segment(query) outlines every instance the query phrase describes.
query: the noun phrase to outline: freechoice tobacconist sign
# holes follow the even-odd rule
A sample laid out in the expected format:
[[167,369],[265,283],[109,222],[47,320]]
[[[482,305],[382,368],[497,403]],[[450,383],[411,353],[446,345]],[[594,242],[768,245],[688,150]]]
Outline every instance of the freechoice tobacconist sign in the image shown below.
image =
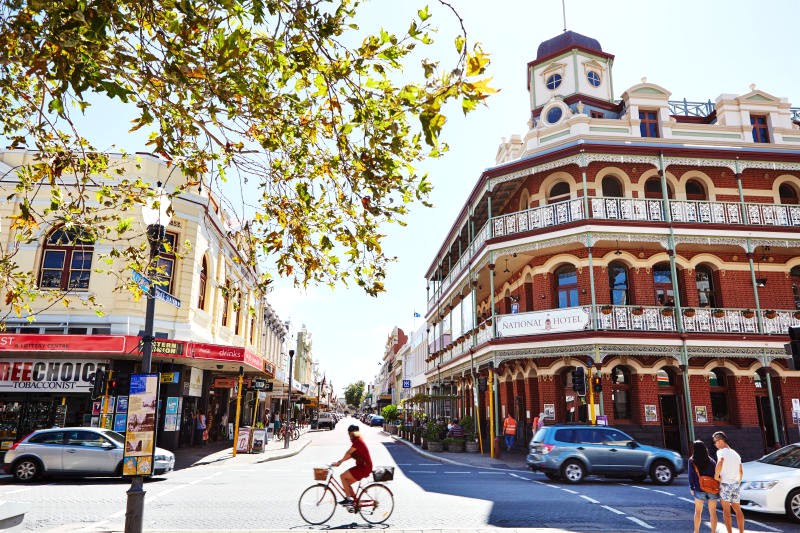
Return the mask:
[[93,385],[91,381],[97,369],[107,370],[109,366],[109,361],[78,359],[55,359],[41,360],[19,359],[1,359],[0,364],[0,392],[89,392]]

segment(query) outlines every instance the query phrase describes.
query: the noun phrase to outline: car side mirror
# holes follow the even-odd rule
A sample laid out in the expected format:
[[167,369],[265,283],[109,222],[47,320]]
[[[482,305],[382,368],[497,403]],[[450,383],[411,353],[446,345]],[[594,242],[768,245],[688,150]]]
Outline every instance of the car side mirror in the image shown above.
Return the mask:
[[115,445],[109,442],[103,442],[100,446],[104,449],[114,449],[115,447]]
[[639,447],[638,443],[635,441],[629,441],[626,446],[632,449],[635,449]]

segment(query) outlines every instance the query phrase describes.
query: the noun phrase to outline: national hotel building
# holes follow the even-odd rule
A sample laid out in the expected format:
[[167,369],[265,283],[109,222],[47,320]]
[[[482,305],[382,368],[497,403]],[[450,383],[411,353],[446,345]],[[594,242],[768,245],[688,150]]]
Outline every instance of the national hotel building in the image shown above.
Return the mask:
[[753,87],[745,95],[723,94],[704,104],[672,100],[668,89],[644,80],[614,97],[613,55],[604,51],[597,40],[569,31],[542,43],[526,70],[531,109],[527,133],[501,142],[494,166],[482,172],[427,271],[428,382],[456,382],[460,412],[473,412],[473,398],[477,396],[477,414],[486,435],[490,391],[479,385],[493,370],[498,419],[510,412],[524,425],[526,443],[534,416],[546,411],[548,423],[589,420],[588,404],[572,390],[572,372],[579,366],[601,377],[602,392],[595,395],[596,414],[642,441],[687,452],[692,437],[709,441],[712,431],[724,429],[747,458],[799,437],[792,410],[800,410],[800,372],[789,370],[784,347],[788,327],[800,323],[800,111],[783,98]]

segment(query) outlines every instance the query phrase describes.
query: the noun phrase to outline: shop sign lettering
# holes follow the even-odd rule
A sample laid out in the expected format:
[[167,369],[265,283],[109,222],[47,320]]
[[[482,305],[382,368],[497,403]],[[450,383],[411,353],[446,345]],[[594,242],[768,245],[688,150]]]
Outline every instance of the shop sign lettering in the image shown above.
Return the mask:
[[28,391],[32,392],[65,391],[87,392],[92,388],[94,376],[97,369],[108,370],[109,366],[109,361],[83,360],[0,360],[0,391]]
[[497,318],[497,336],[508,337],[585,330],[590,324],[588,313],[582,308],[569,308],[567,309],[524,313],[501,316]]

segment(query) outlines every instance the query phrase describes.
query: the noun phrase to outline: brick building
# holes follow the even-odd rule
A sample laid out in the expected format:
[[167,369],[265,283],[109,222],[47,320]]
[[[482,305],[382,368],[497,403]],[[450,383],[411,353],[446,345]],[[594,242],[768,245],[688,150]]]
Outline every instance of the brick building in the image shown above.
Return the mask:
[[[533,417],[547,412],[547,422],[604,419],[645,442],[686,452],[693,437],[708,440],[713,430],[724,429],[747,458],[799,437],[792,410],[800,410],[800,372],[788,370],[784,348],[789,325],[800,325],[800,111],[784,99],[755,88],[743,95],[724,94],[705,104],[671,100],[669,90],[643,80],[614,99],[612,77],[613,58],[596,40],[568,31],[539,45],[536,58],[527,65],[530,112],[528,133],[502,141],[494,165],[481,174],[428,270],[428,382],[444,378],[457,382],[460,412],[476,412],[486,434],[490,388],[472,396],[479,377],[495,376],[495,421],[510,411],[521,422],[528,440]],[[588,377],[600,376],[602,391],[578,397],[571,384],[576,367]]]

